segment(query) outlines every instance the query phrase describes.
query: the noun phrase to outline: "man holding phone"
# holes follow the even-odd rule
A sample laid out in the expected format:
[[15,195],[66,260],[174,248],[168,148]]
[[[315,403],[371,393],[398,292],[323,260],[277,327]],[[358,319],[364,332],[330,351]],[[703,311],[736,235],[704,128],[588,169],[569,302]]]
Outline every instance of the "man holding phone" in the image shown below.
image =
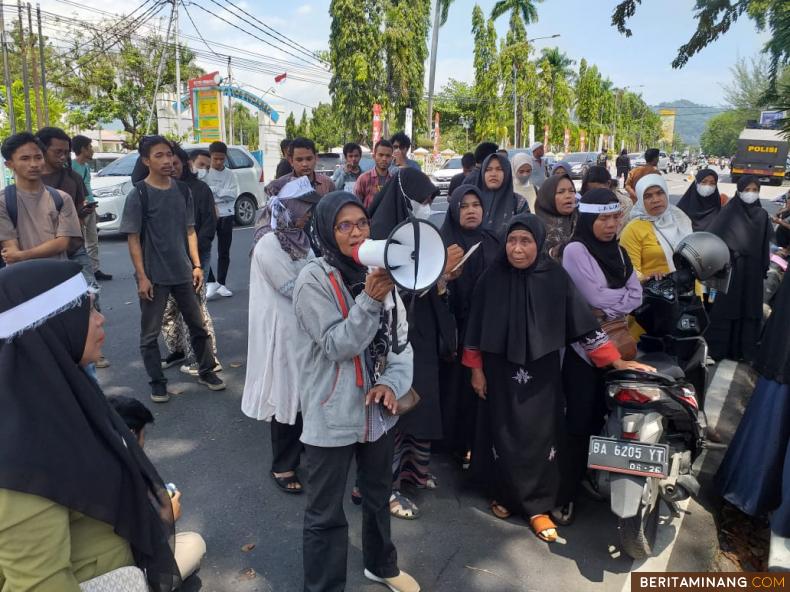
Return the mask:
[[92,140],[85,135],[76,135],[72,140],[72,149],[76,158],[71,163],[72,169],[83,181],[85,188],[85,197],[84,208],[88,213],[83,220],[83,226],[86,250],[91,262],[96,281],[107,281],[112,280],[112,275],[102,272],[99,267],[99,246],[96,211],[98,204],[92,192],[91,181],[91,170],[88,162],[93,156]]

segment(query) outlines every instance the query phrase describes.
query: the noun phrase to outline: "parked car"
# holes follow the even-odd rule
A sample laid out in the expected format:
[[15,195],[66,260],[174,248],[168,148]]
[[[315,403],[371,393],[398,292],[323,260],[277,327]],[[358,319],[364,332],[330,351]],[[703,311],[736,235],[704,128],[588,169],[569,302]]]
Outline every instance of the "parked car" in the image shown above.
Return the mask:
[[317,153],[317,161],[315,169],[315,173],[320,173],[330,177],[334,174],[335,170],[341,165],[342,154],[327,152],[329,153]]
[[583,179],[586,174],[589,167],[595,165],[599,154],[595,152],[576,152],[567,154],[562,160],[568,162],[571,166],[571,170],[569,174],[572,179]]
[[[131,176],[139,155],[136,151],[125,155],[106,166],[91,181],[94,194],[98,202],[97,211],[97,226],[100,231],[114,232],[119,230],[126,197],[132,188]],[[263,171],[246,148],[242,146],[229,146],[227,165],[235,174],[240,190],[235,206],[235,220],[237,225],[248,225],[253,223],[256,211],[265,201],[262,179]],[[186,144],[182,146],[188,154],[199,149],[207,149],[209,144]]]
[[461,157],[455,157],[449,159],[430,175],[430,178],[434,185],[439,189],[441,194],[447,194],[452,177],[461,172],[463,169],[461,162],[462,161]]
[[92,176],[93,176],[112,163],[124,156],[124,153],[94,152],[93,158],[88,161],[88,165],[91,171]]
[[644,166],[646,163],[643,153],[629,153],[628,155],[630,163],[632,169],[640,166]]

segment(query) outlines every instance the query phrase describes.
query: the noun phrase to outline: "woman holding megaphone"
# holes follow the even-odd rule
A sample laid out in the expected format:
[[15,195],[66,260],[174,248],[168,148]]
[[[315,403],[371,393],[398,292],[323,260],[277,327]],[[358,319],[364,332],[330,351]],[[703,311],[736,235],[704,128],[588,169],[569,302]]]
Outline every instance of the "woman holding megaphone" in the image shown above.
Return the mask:
[[[420,405],[412,412],[402,418],[396,429],[395,452],[393,463],[393,490],[390,506],[392,516],[412,520],[420,515],[417,506],[401,492],[402,485],[409,484],[421,489],[435,489],[439,483],[429,470],[431,441],[441,439],[443,435],[440,399],[439,376],[440,358],[455,356],[457,339],[455,322],[448,305],[444,288],[434,286],[429,289],[414,293],[402,292],[408,313],[409,341],[414,351],[414,377],[412,386],[421,398]],[[387,239],[398,225],[411,218],[426,219],[430,216],[432,199],[440,192],[423,172],[411,168],[403,168],[380,190],[371,207],[371,239]],[[454,269],[463,258],[463,249],[456,244],[440,255],[446,259],[445,272]]]
[[[405,308],[396,293],[393,310],[387,310],[383,302],[393,290],[394,283],[383,269],[368,273],[366,266],[354,262],[354,249],[370,235],[370,223],[366,211],[352,193],[339,191],[326,194],[317,205],[313,219],[315,234],[323,257],[308,262],[299,274],[294,289],[294,311],[300,328],[309,336],[309,346],[302,351],[299,395],[303,419],[302,441],[306,446],[307,494],[303,540],[304,590],[310,592],[345,589],[349,529],[342,505],[351,460],[356,459],[363,514],[362,546],[365,576],[398,592],[419,592],[419,584],[397,566],[397,551],[391,541],[389,503],[395,426],[398,421],[399,400],[407,394],[412,382],[412,350],[406,341],[408,331]],[[393,348],[393,340],[404,345],[398,354]]]

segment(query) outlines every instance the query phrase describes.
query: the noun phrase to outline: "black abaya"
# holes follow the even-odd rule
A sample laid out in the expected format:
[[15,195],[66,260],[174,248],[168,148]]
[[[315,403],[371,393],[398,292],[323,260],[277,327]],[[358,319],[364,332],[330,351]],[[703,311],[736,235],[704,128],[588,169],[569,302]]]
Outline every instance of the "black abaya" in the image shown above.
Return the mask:
[[[711,357],[717,360],[728,358],[736,361],[753,359],[763,317],[763,282],[769,266],[769,250],[773,232],[768,214],[758,202],[747,204],[737,195],[727,204],[709,227],[709,231],[721,237],[731,252],[732,274],[727,294],[717,292],[711,312],[711,322],[705,336],[709,345]],[[738,182],[739,191],[748,184],[753,177],[744,177]]]
[[[532,267],[522,270],[510,267],[503,247],[499,258],[480,278],[474,293],[466,340],[466,349],[480,352],[487,384],[487,394],[478,411],[478,428],[472,458],[474,476],[490,485],[492,498],[527,519],[556,507],[560,484],[560,459],[563,453],[565,429],[564,403],[560,349],[589,335],[595,335],[598,325],[588,306],[564,270],[545,255],[539,255]],[[525,228],[534,236],[540,254],[545,238],[545,227],[537,217],[529,214],[513,217],[506,234],[515,229]]]

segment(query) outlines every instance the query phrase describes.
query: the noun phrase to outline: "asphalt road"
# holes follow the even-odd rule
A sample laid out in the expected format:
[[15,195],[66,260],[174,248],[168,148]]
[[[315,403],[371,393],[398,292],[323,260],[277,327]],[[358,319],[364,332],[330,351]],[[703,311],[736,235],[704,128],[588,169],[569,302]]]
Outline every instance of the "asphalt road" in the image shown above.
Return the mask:
[[[205,537],[209,550],[199,574],[188,581],[183,590],[288,592],[301,590],[301,533],[304,498],[279,492],[269,476],[271,454],[269,425],[244,417],[239,408],[247,360],[248,257],[251,229],[241,228],[235,230],[228,286],[235,296],[209,303],[217,332],[219,353],[228,390],[212,393],[174,368],[167,370],[170,390],[180,393],[165,405],[150,403],[147,381],[138,349],[139,307],[126,244],[122,237],[102,236],[101,251],[102,270],[116,277],[103,285],[101,296],[107,334],[105,353],[112,365],[98,373],[106,394],[123,394],[139,398],[153,410],[157,422],[147,433],[146,450],[167,482],[174,482],[182,492],[183,515],[178,530],[196,530]],[[428,592],[480,592],[623,589],[634,563],[619,552],[616,524],[606,504],[580,498],[576,523],[559,531],[563,540],[551,546],[539,542],[521,519],[499,520],[488,511],[486,500],[465,486],[463,473],[450,461],[440,456],[432,460],[432,469],[439,477],[440,489],[414,495],[424,514],[418,521],[393,520],[392,529],[401,567],[413,574]],[[384,589],[363,579],[360,541],[361,515],[347,498],[346,509],[350,525],[348,591],[372,592]],[[672,180],[670,190],[676,194],[684,181]],[[668,525],[669,541],[675,526]],[[245,551],[241,547],[252,544],[255,548]]]

